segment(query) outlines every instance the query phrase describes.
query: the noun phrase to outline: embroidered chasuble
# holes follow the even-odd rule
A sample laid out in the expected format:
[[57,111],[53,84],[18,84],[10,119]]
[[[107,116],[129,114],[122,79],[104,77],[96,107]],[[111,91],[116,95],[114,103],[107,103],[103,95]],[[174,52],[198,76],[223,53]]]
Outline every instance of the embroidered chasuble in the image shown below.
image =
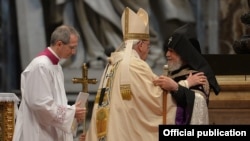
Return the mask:
[[[92,113],[92,116],[88,131],[87,132],[86,140],[93,141],[129,141],[133,140],[154,141],[158,141],[158,127],[162,122],[162,96],[163,92],[161,88],[154,86],[152,82],[155,77],[157,77],[151,70],[147,63],[138,58],[138,54],[134,51],[133,53],[129,68],[133,73],[130,74],[132,95],[122,95],[120,90],[121,80],[120,82],[121,76],[120,74],[122,70],[121,65],[122,61],[118,56],[124,55],[124,52],[116,52],[111,54],[111,60],[115,62],[109,64],[105,70],[101,79],[98,91],[96,97]],[[174,117],[171,116],[176,114],[170,111],[175,111],[176,108],[173,102],[171,97],[168,93],[168,104],[172,106],[167,107],[168,112],[167,117],[167,124],[174,124]],[[99,101],[103,98],[102,102]]]
[[[90,125],[86,135],[86,141],[158,141],[158,127],[162,122],[163,115],[162,106],[163,91],[159,86],[154,86],[153,81],[157,77],[146,62],[140,58],[139,54],[131,47],[140,40],[149,40],[148,14],[143,9],[139,9],[137,13],[135,13],[128,8],[125,8],[122,18],[122,24],[124,41],[115,53],[114,51],[108,59],[108,64],[105,69],[100,82],[93,109]],[[168,122],[166,122],[172,124],[174,120],[170,115],[172,114],[167,114]],[[168,112],[171,112],[174,107],[167,107]],[[168,103],[171,103],[171,98],[169,94]]]

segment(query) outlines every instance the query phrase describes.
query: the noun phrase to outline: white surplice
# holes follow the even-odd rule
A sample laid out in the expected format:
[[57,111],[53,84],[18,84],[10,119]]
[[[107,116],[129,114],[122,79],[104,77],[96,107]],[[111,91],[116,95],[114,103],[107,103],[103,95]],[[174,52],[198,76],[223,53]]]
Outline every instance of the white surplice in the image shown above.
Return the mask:
[[73,141],[73,136],[71,128],[73,121],[75,113],[75,105],[71,106],[66,103],[68,103],[64,86],[64,78],[62,69],[60,65],[61,64],[53,65],[48,57],[43,55],[35,58],[23,72],[21,75],[21,87],[22,99],[17,117],[14,134],[13,141]]

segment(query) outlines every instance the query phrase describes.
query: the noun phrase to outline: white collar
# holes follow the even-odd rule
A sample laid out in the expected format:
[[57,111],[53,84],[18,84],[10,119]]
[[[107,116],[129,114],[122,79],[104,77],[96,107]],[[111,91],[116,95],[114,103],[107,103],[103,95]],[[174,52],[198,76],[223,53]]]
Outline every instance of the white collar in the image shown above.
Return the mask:
[[52,47],[48,47],[48,48],[53,55],[55,55],[60,61],[60,57],[50,48]]

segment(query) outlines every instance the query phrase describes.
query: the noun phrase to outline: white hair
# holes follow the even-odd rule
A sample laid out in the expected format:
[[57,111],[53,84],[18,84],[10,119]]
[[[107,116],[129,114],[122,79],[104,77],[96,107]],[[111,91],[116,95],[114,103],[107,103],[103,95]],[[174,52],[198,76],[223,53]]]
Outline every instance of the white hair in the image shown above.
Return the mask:
[[134,49],[134,46],[138,44],[138,42],[143,41],[141,40],[135,39],[137,40],[127,40],[121,43],[117,49],[116,48],[116,52],[117,52],[121,51],[125,49],[127,41],[128,42],[132,42],[133,44],[132,45]]

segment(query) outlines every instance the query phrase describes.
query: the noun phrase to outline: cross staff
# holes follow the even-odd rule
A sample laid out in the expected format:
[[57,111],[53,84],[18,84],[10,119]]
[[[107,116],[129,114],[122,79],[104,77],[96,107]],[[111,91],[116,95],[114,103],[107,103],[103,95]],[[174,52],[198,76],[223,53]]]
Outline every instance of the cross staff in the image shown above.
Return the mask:
[[82,83],[82,92],[83,92],[87,93],[88,91],[88,84],[96,84],[97,82],[97,80],[95,79],[88,79],[88,68],[85,62],[82,66],[82,78],[74,78],[72,79],[73,83]]
[[[88,84],[96,84],[97,82],[97,80],[95,79],[88,79],[88,68],[85,62],[82,66],[82,78],[73,78],[72,81],[74,83],[81,83],[82,85],[82,92],[83,92],[87,93],[88,91]],[[86,131],[86,119],[87,111],[85,117],[85,118],[83,122],[83,133],[87,132]],[[86,102],[86,108],[88,108],[88,102]],[[88,112],[88,109],[87,110]]]
[[[168,92],[166,91],[164,91],[163,94],[163,124],[166,124],[167,122],[167,96]],[[168,67],[168,65],[164,65],[163,68],[163,74],[164,76],[168,76],[168,70],[169,72]]]

